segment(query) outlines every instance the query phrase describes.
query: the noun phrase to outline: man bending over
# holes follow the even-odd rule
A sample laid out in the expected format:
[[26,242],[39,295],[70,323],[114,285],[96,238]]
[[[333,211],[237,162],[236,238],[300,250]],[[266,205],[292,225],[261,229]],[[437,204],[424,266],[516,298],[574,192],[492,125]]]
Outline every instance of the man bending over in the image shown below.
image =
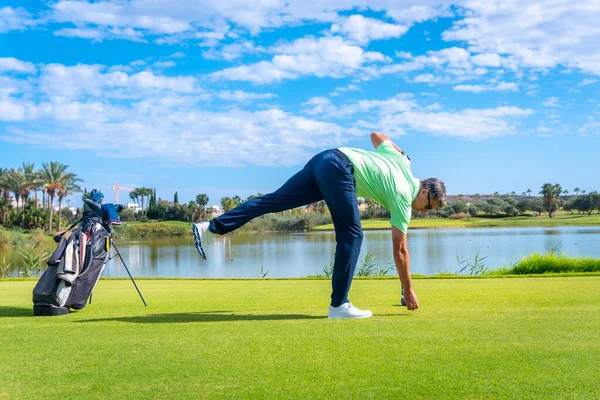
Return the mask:
[[363,234],[360,222],[357,197],[362,197],[375,201],[390,212],[392,229],[393,257],[404,293],[404,299],[409,310],[418,309],[418,299],[413,289],[410,273],[410,260],[406,237],[412,210],[422,211],[443,207],[446,201],[446,190],[443,182],[435,178],[420,181],[411,174],[409,157],[387,137],[374,131],[370,137],[376,152],[345,147],[323,151],[312,158],[304,167],[275,192],[250,200],[212,220],[194,224],[192,228],[197,248],[202,257],[206,257],[201,241],[207,232],[223,235],[239,228],[256,217],[269,213],[280,212],[324,200],[330,210],[336,237],[336,248],[332,281],[332,292],[328,318],[371,318],[371,311],[358,309],[347,299],[361,247]]

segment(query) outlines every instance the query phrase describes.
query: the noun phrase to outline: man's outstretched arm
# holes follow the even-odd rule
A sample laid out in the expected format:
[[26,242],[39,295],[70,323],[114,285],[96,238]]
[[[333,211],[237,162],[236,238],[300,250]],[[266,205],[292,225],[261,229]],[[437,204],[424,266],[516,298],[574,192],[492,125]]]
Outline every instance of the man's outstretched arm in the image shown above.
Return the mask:
[[406,241],[406,235],[396,227],[392,226],[393,255],[395,264],[402,286],[404,289],[404,298],[408,309],[413,310],[418,308],[418,300],[412,286],[412,282],[410,274],[410,258]]
[[380,144],[386,141],[390,141],[395,149],[399,151],[400,153],[405,154],[403,150],[395,145],[391,139],[390,139],[386,136],[382,134],[377,132],[373,132],[370,136],[372,143],[376,150],[378,148]]

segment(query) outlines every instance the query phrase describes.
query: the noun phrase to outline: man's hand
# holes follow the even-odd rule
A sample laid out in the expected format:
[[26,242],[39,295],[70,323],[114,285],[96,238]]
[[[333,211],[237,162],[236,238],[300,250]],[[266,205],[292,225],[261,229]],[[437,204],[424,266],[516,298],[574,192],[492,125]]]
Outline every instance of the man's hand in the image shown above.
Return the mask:
[[418,300],[416,294],[413,289],[409,289],[404,291],[404,299],[408,310],[414,310],[418,309]]

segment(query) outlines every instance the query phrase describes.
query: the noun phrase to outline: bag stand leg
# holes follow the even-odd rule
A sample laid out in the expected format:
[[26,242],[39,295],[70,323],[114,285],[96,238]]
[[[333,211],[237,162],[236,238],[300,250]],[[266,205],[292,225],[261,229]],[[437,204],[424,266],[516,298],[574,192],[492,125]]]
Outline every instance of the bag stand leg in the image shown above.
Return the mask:
[[125,262],[113,240],[111,239],[111,243],[113,247],[114,247],[126,270],[131,280],[141,299],[144,305],[147,306],[147,305],[137,285],[128,268]]

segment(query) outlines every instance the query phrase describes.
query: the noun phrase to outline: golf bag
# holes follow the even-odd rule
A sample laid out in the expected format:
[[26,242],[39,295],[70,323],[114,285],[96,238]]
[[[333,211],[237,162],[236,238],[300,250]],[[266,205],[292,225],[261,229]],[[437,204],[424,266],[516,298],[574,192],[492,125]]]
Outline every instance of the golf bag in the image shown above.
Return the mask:
[[42,275],[33,291],[34,315],[58,315],[67,314],[69,308],[79,310],[84,308],[109,258],[111,246],[112,224],[119,221],[117,211],[121,210],[123,206],[110,204],[101,205],[96,201],[101,201],[103,196],[94,190],[91,195],[95,201],[86,199],[87,207],[81,220],[61,234],[54,238],[59,244],[47,263],[48,267]]

